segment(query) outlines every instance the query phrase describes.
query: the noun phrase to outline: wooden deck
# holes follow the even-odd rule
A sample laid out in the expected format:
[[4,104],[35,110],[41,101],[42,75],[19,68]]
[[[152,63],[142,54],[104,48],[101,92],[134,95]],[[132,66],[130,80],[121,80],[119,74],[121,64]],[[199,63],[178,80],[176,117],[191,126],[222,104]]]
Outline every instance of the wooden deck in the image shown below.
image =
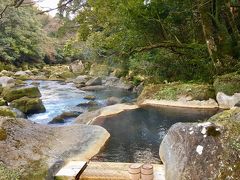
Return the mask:
[[[80,178],[76,178],[78,179],[83,180],[130,180],[128,169],[130,163],[123,163],[103,162],[89,162],[85,170],[81,173]],[[79,161],[76,161],[73,166],[66,165],[66,166],[62,168],[56,176],[56,179],[61,180],[73,180],[77,177],[78,171],[77,164],[79,164],[79,166],[83,167],[83,162]],[[165,180],[164,173],[164,169],[163,165],[153,164],[154,172],[154,180]],[[65,175],[60,173],[65,171]]]

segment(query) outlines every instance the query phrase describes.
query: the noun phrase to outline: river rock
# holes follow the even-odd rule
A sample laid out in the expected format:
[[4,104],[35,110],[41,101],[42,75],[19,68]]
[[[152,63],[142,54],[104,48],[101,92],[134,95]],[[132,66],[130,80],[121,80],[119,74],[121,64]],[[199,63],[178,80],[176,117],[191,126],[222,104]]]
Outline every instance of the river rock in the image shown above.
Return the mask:
[[81,90],[86,91],[96,91],[105,90],[106,88],[106,86],[100,85],[95,85],[97,86],[92,86],[82,87]]
[[11,78],[13,77],[2,76],[1,78],[0,76],[0,83],[2,86],[3,87],[13,87],[15,84],[15,79]]
[[27,70],[28,71],[18,71],[13,75],[18,79],[25,80],[30,79],[30,76],[33,75],[31,71]]
[[107,99],[106,103],[109,107],[109,105],[119,104],[122,103],[122,99],[117,97],[110,97],[108,98]]
[[[76,124],[62,127],[52,127],[35,123],[28,120],[12,118],[6,118],[0,117],[0,147],[1,151],[0,156],[0,173],[1,173],[0,177],[4,179],[10,173],[15,172],[20,176],[16,179],[32,180],[39,179],[54,179],[53,177],[56,173],[66,162],[73,161],[87,161],[99,151],[108,139],[110,135],[104,128],[97,126],[93,126]],[[7,169],[12,171],[7,171]]]
[[93,102],[96,98],[96,96],[92,95],[88,95],[84,97],[84,99],[89,100],[93,100]]
[[104,76],[108,76],[110,74],[111,70],[108,65],[101,64],[97,64],[95,63],[91,65],[89,73],[90,76],[102,76],[100,77]]
[[25,70],[27,71],[18,71],[13,75],[18,76],[30,76],[34,74],[29,70]]
[[0,72],[0,76],[6,76],[10,77],[14,75],[14,72],[9,71],[5,70],[3,70]]
[[75,111],[73,112],[64,112],[60,115],[54,118],[53,119],[53,120],[49,122],[49,124],[60,123],[65,123],[65,122],[68,118],[72,118],[77,117],[81,114],[81,112],[77,112]]
[[227,179],[231,177],[231,179],[238,179],[240,174],[239,164],[240,160],[240,147],[239,149],[240,140],[239,136],[240,132],[240,108],[235,108],[216,115],[209,119],[209,122],[199,123],[178,123],[172,126],[163,140],[160,146],[160,157],[164,164],[165,168],[165,175],[167,180],[184,179]]
[[14,100],[11,103],[11,107],[12,107],[16,108],[20,110],[24,113],[28,114],[41,113],[46,111],[46,110],[43,104],[41,99],[37,98],[33,98],[23,97],[22,98]]
[[116,115],[122,112],[134,110],[139,108],[140,107],[136,105],[120,104],[116,104],[114,105],[108,106],[94,111],[88,112],[82,114],[76,118],[75,123],[86,124],[96,124],[98,125],[101,120],[106,118],[107,117]]
[[240,93],[235,93],[234,95],[230,96],[227,95],[222,92],[218,92],[216,98],[220,108],[223,108],[228,109],[233,107],[240,102]]
[[77,105],[77,107],[89,107],[98,106],[98,103],[92,100],[91,100],[87,102],[83,102]]
[[84,84],[88,81],[89,77],[86,75],[79,75],[81,76],[77,76],[77,78],[72,81],[76,84]]
[[85,67],[84,69],[84,64],[81,62],[83,61],[77,60],[73,62],[69,65],[71,71],[76,74],[80,74],[84,73]]
[[97,77],[93,78],[86,82],[86,86],[91,86],[102,85],[102,78],[100,77]]
[[113,76],[107,77],[106,76],[105,82],[106,80],[105,85],[109,87],[113,87],[126,90],[132,90],[133,86],[131,83],[124,81],[124,79],[122,78],[119,79],[119,78]]
[[30,86],[28,87],[12,88],[8,89],[4,89],[3,94],[2,92],[3,97],[6,101],[10,102],[17,99],[24,97],[34,98],[39,97],[41,97],[41,94],[38,88],[38,87],[33,86]]

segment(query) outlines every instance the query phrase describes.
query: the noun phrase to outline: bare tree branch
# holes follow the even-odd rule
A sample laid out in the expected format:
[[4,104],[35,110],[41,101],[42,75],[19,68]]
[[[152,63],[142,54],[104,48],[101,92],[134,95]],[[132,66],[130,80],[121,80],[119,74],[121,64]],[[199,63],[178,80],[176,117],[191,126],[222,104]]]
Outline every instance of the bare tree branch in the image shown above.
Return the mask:
[[51,8],[47,10],[39,12],[38,14],[42,14],[55,10],[59,9],[63,7],[65,7],[73,1],[74,0],[68,0],[66,3],[62,4],[55,8]]

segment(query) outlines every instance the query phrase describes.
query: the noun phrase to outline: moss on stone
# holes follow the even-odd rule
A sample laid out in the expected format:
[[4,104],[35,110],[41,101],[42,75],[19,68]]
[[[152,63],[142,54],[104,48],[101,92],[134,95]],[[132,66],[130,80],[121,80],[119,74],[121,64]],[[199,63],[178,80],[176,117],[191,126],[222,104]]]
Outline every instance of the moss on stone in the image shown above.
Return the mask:
[[46,178],[48,174],[48,167],[46,163],[44,163],[44,160],[36,160],[38,161],[34,161],[30,162],[28,167],[26,169],[25,167],[25,172],[21,175],[21,179],[28,180],[42,180],[46,179]]
[[18,115],[16,113],[11,110],[12,109],[6,106],[1,106],[0,109],[0,116],[2,116],[7,117],[5,116],[10,117],[14,117],[14,118]]
[[0,129],[0,141],[3,141],[7,139],[7,133],[5,129],[1,128]]
[[0,98],[0,106],[5,106],[6,105],[6,101],[2,98]]
[[3,90],[3,88],[1,84],[0,85],[0,94],[2,94]]
[[18,99],[25,96],[28,97],[32,98],[41,97],[41,94],[38,88],[39,87],[21,87],[23,88],[18,88],[4,89],[2,94],[4,99],[9,102],[13,101],[14,100]]
[[238,177],[240,177],[240,156],[239,158],[240,150],[240,108],[233,108],[235,109],[228,110],[218,114],[209,119],[209,121],[213,122],[219,126],[223,127],[224,134],[221,138],[221,139],[223,146],[223,152],[224,156],[220,157],[218,157],[222,159],[221,161],[222,165],[220,170],[220,174],[218,178],[219,179],[227,179],[227,177],[232,177],[232,179],[234,179]]
[[153,99],[162,100],[160,99],[169,100],[176,100],[180,98],[181,97],[191,97],[191,100],[207,100],[210,98],[215,98],[215,94],[214,90],[212,86],[207,84],[196,84],[190,83],[192,84],[182,83],[171,83],[169,84],[156,84],[158,85],[153,84],[145,86],[144,89],[138,99],[139,100],[149,99]]
[[92,63],[89,73],[91,76],[108,76],[111,71],[110,67],[108,65],[102,64],[98,64],[94,63],[93,65]]
[[20,173],[18,171],[9,169],[1,162],[0,163],[0,180],[19,180],[20,178]]
[[213,85],[216,92],[217,95],[217,92],[222,92],[228,95],[233,95],[235,93],[239,93],[240,91],[240,74],[234,73],[230,73],[232,74],[228,74],[221,76],[217,77],[215,80]]
[[12,101],[11,106],[18,109],[27,114],[32,113],[37,113],[44,112],[46,111],[45,107],[44,107],[42,102],[41,99],[37,98],[33,98],[23,97],[22,98]]

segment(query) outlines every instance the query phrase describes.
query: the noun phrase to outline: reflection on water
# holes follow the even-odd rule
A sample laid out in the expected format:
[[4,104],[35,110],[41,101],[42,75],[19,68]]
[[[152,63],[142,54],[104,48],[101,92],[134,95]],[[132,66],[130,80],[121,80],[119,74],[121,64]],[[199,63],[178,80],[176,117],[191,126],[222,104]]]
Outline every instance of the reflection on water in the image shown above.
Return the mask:
[[[76,107],[80,103],[87,102],[89,101],[83,98],[87,95],[92,95],[96,96],[96,101],[100,108],[101,107],[106,106],[106,98],[113,96],[123,98],[127,101],[131,101],[136,95],[131,93],[132,92],[116,89],[107,89],[102,91],[90,92],[83,91],[75,87],[73,83],[62,83],[58,81],[27,81],[28,84],[34,83],[38,83],[38,86],[42,96],[41,98],[46,109],[46,112],[32,115],[28,117],[32,121],[43,124],[46,124],[54,118],[64,112],[68,111],[72,111],[83,112],[88,111],[88,108],[80,107]],[[70,124],[74,118],[69,119]]]
[[105,149],[91,160],[101,161],[120,162],[140,162],[159,163],[159,147],[160,143],[170,127],[174,124],[178,122],[195,122],[206,119],[216,113],[216,111],[190,109],[178,108],[163,108],[159,109],[149,108],[140,109],[124,112],[119,114],[114,117],[109,117],[102,121],[101,122],[101,126],[108,130],[111,135],[110,140],[104,148]]

